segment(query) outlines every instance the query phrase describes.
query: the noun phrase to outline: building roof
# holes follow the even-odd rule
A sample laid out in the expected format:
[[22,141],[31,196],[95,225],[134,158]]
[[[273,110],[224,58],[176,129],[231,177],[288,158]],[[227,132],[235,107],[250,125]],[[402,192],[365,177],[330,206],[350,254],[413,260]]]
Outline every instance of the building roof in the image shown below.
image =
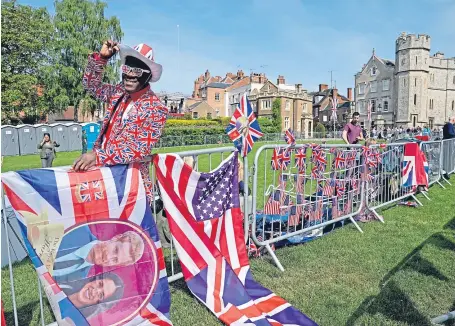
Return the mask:
[[205,86],[206,87],[217,88],[224,89],[230,86],[231,85],[227,83],[215,82],[213,83],[211,83]]
[[[332,90],[334,89],[329,88],[319,92],[319,91],[314,92],[310,92],[309,94],[314,97],[315,96],[322,96],[322,97],[316,104],[315,102],[313,106],[318,106],[322,104],[327,97],[332,96]],[[341,100],[346,102],[350,102],[350,100],[346,97],[338,93],[338,95],[341,99]]]
[[196,108],[202,103],[204,102],[202,101],[198,101],[200,102],[197,102],[189,106],[189,107],[186,109],[190,111]]

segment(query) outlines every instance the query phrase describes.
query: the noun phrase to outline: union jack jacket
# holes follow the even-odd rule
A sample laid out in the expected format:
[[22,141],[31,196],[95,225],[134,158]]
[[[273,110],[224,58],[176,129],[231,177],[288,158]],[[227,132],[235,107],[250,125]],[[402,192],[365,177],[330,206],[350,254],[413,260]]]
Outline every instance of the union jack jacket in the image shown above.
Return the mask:
[[[127,101],[129,95],[121,83],[114,85],[102,83],[103,71],[107,62],[97,52],[89,56],[88,63],[83,78],[83,86],[92,96],[101,101],[108,103],[108,107],[100,129],[100,133],[93,147],[96,157],[96,166],[122,164],[126,164],[137,161],[142,161],[150,155],[155,143],[159,140],[166,121],[168,110],[151,89],[147,91],[136,100],[131,102],[132,106],[126,117],[122,117],[126,106],[120,104]],[[140,168],[148,198],[152,201],[152,184],[149,174],[149,162],[142,162]],[[113,113],[115,109],[119,109],[116,120],[111,122],[113,124],[109,139],[103,139]]]

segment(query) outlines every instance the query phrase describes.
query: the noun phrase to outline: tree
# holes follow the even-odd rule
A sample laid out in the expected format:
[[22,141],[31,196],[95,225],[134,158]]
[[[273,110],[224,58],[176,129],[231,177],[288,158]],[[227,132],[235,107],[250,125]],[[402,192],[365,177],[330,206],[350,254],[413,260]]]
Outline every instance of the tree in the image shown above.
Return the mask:
[[282,130],[282,126],[281,107],[281,100],[280,98],[277,98],[273,101],[272,106],[272,119],[274,124],[276,128],[276,132],[281,132]]
[[314,132],[315,131],[319,137],[320,135],[322,139],[323,138],[324,138],[326,134],[326,129],[323,124],[319,123],[315,126]]
[[39,115],[45,106],[45,102],[42,97],[42,67],[48,63],[49,59],[47,48],[52,39],[52,26],[50,16],[45,8],[33,8],[29,6],[19,5],[14,1],[2,1],[1,18],[2,39],[1,46],[1,57],[2,111],[2,122],[17,118],[19,112],[23,111],[27,115]]
[[[84,90],[82,84],[83,73],[87,63],[87,59],[89,54],[100,49],[103,41],[110,38],[119,42],[123,36],[118,17],[105,18],[104,10],[108,4],[99,0],[92,1],[86,0],[56,0],[55,5],[55,14],[54,18],[55,38],[53,44],[53,61],[46,71],[46,98],[54,110],[65,108],[69,105],[74,105],[74,118],[76,122],[79,109],[88,110],[93,114],[95,108],[101,108],[101,104],[92,99]],[[112,59],[106,68],[103,81],[113,83],[117,81],[119,75],[118,64]]]

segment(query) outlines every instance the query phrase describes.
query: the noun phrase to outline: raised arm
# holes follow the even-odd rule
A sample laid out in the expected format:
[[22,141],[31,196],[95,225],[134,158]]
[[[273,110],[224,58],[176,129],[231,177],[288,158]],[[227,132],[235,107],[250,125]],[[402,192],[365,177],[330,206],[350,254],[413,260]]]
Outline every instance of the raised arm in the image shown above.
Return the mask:
[[116,90],[116,86],[105,83],[102,83],[104,68],[108,61],[119,49],[116,42],[109,41],[105,41],[100,52],[91,54],[88,59],[88,63],[84,73],[83,80],[83,85],[86,91],[90,93],[94,97],[99,100],[104,102],[108,102],[111,96]]

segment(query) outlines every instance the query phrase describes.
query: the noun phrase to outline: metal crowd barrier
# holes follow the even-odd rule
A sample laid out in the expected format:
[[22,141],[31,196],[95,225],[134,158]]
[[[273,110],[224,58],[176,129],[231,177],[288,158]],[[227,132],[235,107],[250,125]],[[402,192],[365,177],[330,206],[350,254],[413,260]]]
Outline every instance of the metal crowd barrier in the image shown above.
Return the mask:
[[[228,156],[236,149],[233,147],[223,147],[219,148],[213,148],[180,152],[175,153],[184,159],[187,164],[192,165],[193,169],[200,172],[208,172],[215,168]],[[162,212],[158,214],[154,214],[155,220],[158,227],[166,264],[169,284],[183,277],[181,269],[172,239],[169,233],[165,235],[162,230],[168,228],[166,218],[162,217]],[[246,156],[243,160],[244,192],[243,202],[241,204],[244,217],[245,242],[248,237],[248,216],[250,211],[249,207],[248,180],[248,160]],[[155,199],[152,204],[153,211],[157,212],[156,199],[159,198],[158,193],[158,185],[153,181],[154,187]],[[155,180],[155,168],[152,164],[151,169],[152,180]],[[165,242],[168,236],[169,242]]]
[[455,173],[455,139],[449,139],[447,140],[442,140],[442,147],[443,153],[442,168],[445,173],[450,174]]
[[404,147],[406,143],[396,143],[383,145],[374,145],[370,146],[370,155],[378,155],[379,159],[377,165],[369,165],[368,168],[369,169],[367,178],[365,182],[365,195],[367,208],[378,217],[377,209],[411,197],[421,206],[424,206],[416,197],[417,188],[409,185],[408,180],[403,176],[404,162]]
[[[252,210],[255,215],[252,220],[251,237],[256,245],[265,248],[281,271],[285,271],[272,249],[272,245],[284,240],[292,241],[296,240],[303,241],[322,234],[325,227],[348,219],[362,232],[353,217],[361,212],[364,193],[360,177],[362,160],[361,159],[362,147],[358,145],[322,145],[310,144],[296,145],[288,149],[290,163],[287,169],[270,170],[271,161],[277,160],[275,156],[280,149],[280,145],[275,145],[265,145],[259,148],[255,156],[252,188],[253,192]],[[294,163],[296,158],[306,161],[306,166],[299,172]],[[258,214],[259,209],[263,209],[263,214]],[[326,166],[321,169],[321,164]]]
[[427,141],[420,144],[420,148],[425,155],[426,156],[429,168],[428,174],[429,182],[429,186],[434,185],[432,184],[437,183],[443,188],[445,188],[441,182],[442,172],[443,150],[441,141]]
[[[185,159],[186,163],[192,165],[195,171],[208,172],[215,168],[236,149],[233,147],[222,147],[220,148],[211,148],[199,150],[192,150],[175,153]],[[6,207],[4,195],[2,197],[2,219],[7,249],[12,299],[15,326],[19,325],[16,299],[14,283],[14,270],[12,264],[12,259],[10,249],[15,249],[10,246],[9,231],[13,232],[22,246],[22,249],[26,252],[21,235],[17,234],[11,224],[11,220],[16,218],[14,213],[11,207]],[[175,252],[175,248],[170,237],[170,242],[167,247],[165,241],[162,237],[162,233],[160,233],[161,241],[163,248],[169,283],[177,280],[183,278],[177,256]],[[245,156],[243,160],[243,180],[245,185],[243,201],[241,201],[242,210],[244,213],[245,242],[248,236],[248,217],[251,213],[251,206],[248,191],[248,160]],[[47,298],[43,297],[40,282],[37,273],[38,285],[38,293],[40,305],[41,326],[45,326],[43,303]],[[167,220],[164,218],[160,221],[162,225],[159,225],[156,212],[157,208],[155,199],[152,204],[155,219],[158,228],[167,224]],[[151,171],[152,180],[155,180],[155,170],[152,164]],[[154,190],[157,195],[157,186],[154,181]],[[48,326],[53,326],[57,323],[53,323]]]

